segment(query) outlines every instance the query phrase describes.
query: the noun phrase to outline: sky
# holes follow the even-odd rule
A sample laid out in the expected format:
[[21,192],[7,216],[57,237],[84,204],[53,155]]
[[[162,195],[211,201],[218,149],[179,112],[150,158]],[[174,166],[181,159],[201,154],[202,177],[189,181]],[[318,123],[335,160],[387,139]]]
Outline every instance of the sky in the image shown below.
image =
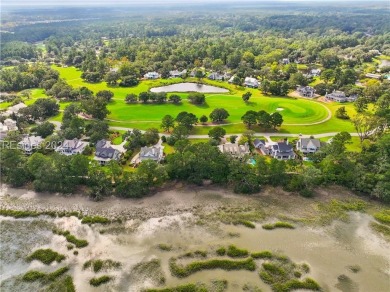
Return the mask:
[[[242,2],[238,0],[171,0],[149,0],[145,1],[139,0],[64,0],[1,0],[1,6],[20,6],[28,8],[34,6],[104,6],[108,5],[113,6],[118,5],[141,4],[146,4],[146,3],[151,5],[155,4],[188,3],[200,3],[204,2],[208,3],[217,2]],[[332,2],[336,1],[345,2],[361,2],[365,0],[358,1],[354,0],[327,0]],[[246,2],[272,2],[269,0],[243,0]],[[297,2],[301,0],[278,0],[281,1]],[[325,2],[322,0],[311,0],[310,2]],[[390,1],[388,0],[375,0],[378,1]]]

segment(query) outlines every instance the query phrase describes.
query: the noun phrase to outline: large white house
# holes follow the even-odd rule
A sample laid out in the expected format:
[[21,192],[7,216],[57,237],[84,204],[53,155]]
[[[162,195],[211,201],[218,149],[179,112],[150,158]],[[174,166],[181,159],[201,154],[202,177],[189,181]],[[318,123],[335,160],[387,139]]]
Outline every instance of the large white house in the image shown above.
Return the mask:
[[149,79],[157,79],[161,76],[156,72],[149,72],[145,74],[144,77],[144,78]]
[[349,101],[351,102],[355,101],[358,97],[357,95],[352,95],[347,97],[345,93],[342,91],[338,91],[334,90],[333,92],[325,95],[325,97],[329,100],[330,100],[342,103],[345,102]]
[[244,81],[244,84],[246,87],[257,88],[259,87],[259,83],[257,79],[252,77],[246,77]]
[[55,149],[55,151],[61,154],[69,156],[72,155],[78,154],[82,154],[82,153],[88,144],[87,142],[82,142],[82,141],[78,139],[75,139],[71,140],[64,140],[62,144]]
[[296,146],[297,150],[305,154],[311,153],[315,153],[316,152],[321,148],[321,144],[320,140],[311,138],[300,138],[297,143]]

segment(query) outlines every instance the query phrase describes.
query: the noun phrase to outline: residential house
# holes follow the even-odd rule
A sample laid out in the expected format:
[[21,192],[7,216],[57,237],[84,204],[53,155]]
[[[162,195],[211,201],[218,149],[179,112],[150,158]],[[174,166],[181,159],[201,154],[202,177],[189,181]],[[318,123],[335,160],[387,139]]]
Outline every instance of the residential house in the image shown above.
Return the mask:
[[364,76],[368,78],[379,79],[381,78],[381,75],[380,74],[376,74],[368,73]]
[[256,138],[253,142],[255,149],[259,150],[263,155],[268,155],[270,154],[269,149],[268,143],[265,140],[259,139]]
[[329,94],[328,93],[324,96],[329,100],[330,100],[338,102],[346,102],[347,100],[347,98],[344,92],[340,91],[338,91],[334,90],[333,92]]
[[303,97],[307,97],[311,98],[314,97],[315,93],[315,89],[313,87],[307,86],[297,86],[297,91],[299,95]]
[[281,160],[286,160],[293,159],[295,158],[295,154],[293,150],[293,146],[288,143],[288,141],[284,141],[282,142],[278,142],[270,146],[269,150],[270,152],[270,154],[273,158]]
[[216,72],[212,72],[214,73],[209,74],[208,78],[211,80],[219,80],[221,81],[225,80],[229,80],[230,76],[230,75],[226,73],[222,74]]
[[6,119],[3,124],[0,121],[0,140],[4,139],[8,134],[8,132],[13,131],[17,131],[18,129],[18,127],[16,125],[16,121],[15,121],[11,119]]
[[196,73],[199,71],[203,72],[202,73],[202,77],[205,76],[205,72],[201,69],[196,69],[192,71],[191,70],[190,77],[196,77]]
[[284,65],[290,64],[290,60],[287,58],[283,58],[281,62],[282,62],[283,66]]
[[261,147],[266,145],[266,141],[265,140],[256,138],[253,142],[254,146],[256,149],[260,149]]
[[153,160],[157,162],[160,162],[163,158],[163,147],[159,146],[154,146],[150,147],[142,147],[139,155],[139,159],[141,162],[147,160]]
[[313,77],[316,76],[320,76],[321,72],[321,70],[319,69],[312,69],[311,68],[310,73]]
[[238,143],[228,143],[217,146],[222,153],[225,153],[237,158],[241,158],[246,155],[251,153],[250,152],[249,146],[247,143],[243,145],[239,145]]
[[71,155],[82,154],[82,153],[88,144],[87,142],[82,142],[81,140],[74,138],[76,139],[70,140],[64,140],[62,144],[55,149],[55,151],[61,154],[69,156]]
[[233,75],[233,77],[232,75],[228,81],[228,83],[233,83],[233,81],[235,77],[235,75]]
[[253,88],[257,88],[259,87],[259,83],[257,79],[252,77],[246,77],[244,81],[244,85],[247,87]]
[[145,74],[144,77],[144,78],[149,79],[157,79],[161,76],[156,72],[149,72]]
[[311,138],[300,138],[297,143],[296,146],[297,150],[303,153],[303,154],[314,153],[318,151],[321,148],[321,144],[320,140]]
[[8,107],[6,111],[1,114],[4,116],[9,116],[13,114],[17,114],[19,111],[19,110],[27,107],[28,106],[23,103],[19,103],[13,106],[9,107]]
[[8,131],[16,131],[18,130],[17,123],[17,122],[9,118],[5,119],[3,123],[8,129]]
[[371,50],[369,50],[369,53],[377,55],[381,55],[380,51],[375,49]]
[[22,140],[18,143],[18,147],[27,155],[31,155],[34,149],[37,149],[41,144],[44,140],[41,136],[33,136],[25,135]]
[[94,160],[99,161],[100,165],[104,165],[108,163],[109,161],[113,160],[118,161],[124,151],[118,146],[120,145],[111,145],[111,142],[106,140],[99,140],[96,144],[96,148]]
[[170,77],[174,78],[183,77],[186,73],[187,75],[187,70],[185,69],[182,71],[175,70],[168,72],[170,73]]

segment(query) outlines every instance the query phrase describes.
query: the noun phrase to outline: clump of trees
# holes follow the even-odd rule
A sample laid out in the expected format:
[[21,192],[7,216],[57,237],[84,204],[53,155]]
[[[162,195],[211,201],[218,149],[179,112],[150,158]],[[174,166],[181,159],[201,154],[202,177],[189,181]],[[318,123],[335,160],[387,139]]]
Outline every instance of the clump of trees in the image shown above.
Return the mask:
[[135,94],[130,94],[126,95],[125,99],[126,103],[135,103],[139,102],[146,103],[164,103],[168,101],[174,104],[178,104],[181,102],[181,98],[179,95],[173,94],[168,97],[166,92],[162,92],[158,93],[150,92],[141,92],[138,96]]
[[277,112],[270,114],[263,110],[262,110],[258,112],[252,110],[248,111],[243,115],[241,119],[245,125],[250,129],[253,125],[257,125],[264,129],[272,129],[270,128],[276,129],[276,128],[281,126],[283,122],[283,118],[281,114]]

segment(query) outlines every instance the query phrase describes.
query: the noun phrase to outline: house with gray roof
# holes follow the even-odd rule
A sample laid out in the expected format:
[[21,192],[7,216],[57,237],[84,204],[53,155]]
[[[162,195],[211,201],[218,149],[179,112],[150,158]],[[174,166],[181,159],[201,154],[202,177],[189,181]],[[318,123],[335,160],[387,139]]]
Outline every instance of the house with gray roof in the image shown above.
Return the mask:
[[239,145],[238,143],[228,143],[220,145],[218,147],[221,152],[224,153],[228,154],[236,158],[241,158],[246,155],[251,153],[250,152],[249,146],[247,143],[243,145]]
[[324,96],[329,100],[335,101],[340,103],[349,101],[351,102],[355,101],[358,97],[358,95],[352,95],[347,97],[345,93],[342,91],[338,91],[335,90],[331,93]]
[[187,70],[185,69],[181,71],[177,70],[173,70],[168,73],[170,73],[170,77],[174,78],[183,77],[186,73],[187,75]]
[[253,142],[254,147],[264,155],[269,155],[269,149],[268,144],[265,140],[256,138]]
[[315,93],[315,89],[313,87],[307,86],[297,86],[297,91],[299,95],[303,97],[307,97],[311,98],[314,97]]
[[44,140],[41,136],[35,136],[25,135],[22,140],[18,143],[18,148],[22,150],[26,155],[31,155],[35,149],[39,148],[41,144]]
[[99,140],[96,144],[96,148],[94,160],[99,162],[100,165],[104,165],[108,163],[108,162],[112,160],[119,161],[123,152],[123,150],[119,147],[114,147],[117,145],[111,145],[111,142],[103,139],[104,140]]
[[253,88],[257,88],[259,87],[259,83],[257,79],[252,77],[246,77],[244,81],[244,85],[247,87]]
[[211,80],[218,80],[220,81],[229,80],[230,76],[231,78],[230,74],[227,73],[221,74],[217,72],[213,72],[208,75],[208,78]]
[[303,153],[303,154],[314,153],[318,151],[321,147],[321,143],[320,140],[312,138],[300,138],[297,143],[296,146],[297,150]]
[[154,146],[150,147],[142,147],[139,155],[139,159],[141,162],[147,160],[153,160],[157,162],[160,162],[163,158],[163,147],[159,146]]
[[61,144],[61,145],[56,148],[55,151],[61,154],[69,156],[71,155],[82,154],[82,153],[88,144],[87,142],[82,142],[81,140],[74,138],[76,139],[68,140],[64,140]]
[[276,159],[283,160],[295,159],[295,154],[293,150],[293,146],[288,143],[290,142],[286,141],[282,141],[284,142],[278,142],[272,145],[270,145],[269,151],[271,156]]

